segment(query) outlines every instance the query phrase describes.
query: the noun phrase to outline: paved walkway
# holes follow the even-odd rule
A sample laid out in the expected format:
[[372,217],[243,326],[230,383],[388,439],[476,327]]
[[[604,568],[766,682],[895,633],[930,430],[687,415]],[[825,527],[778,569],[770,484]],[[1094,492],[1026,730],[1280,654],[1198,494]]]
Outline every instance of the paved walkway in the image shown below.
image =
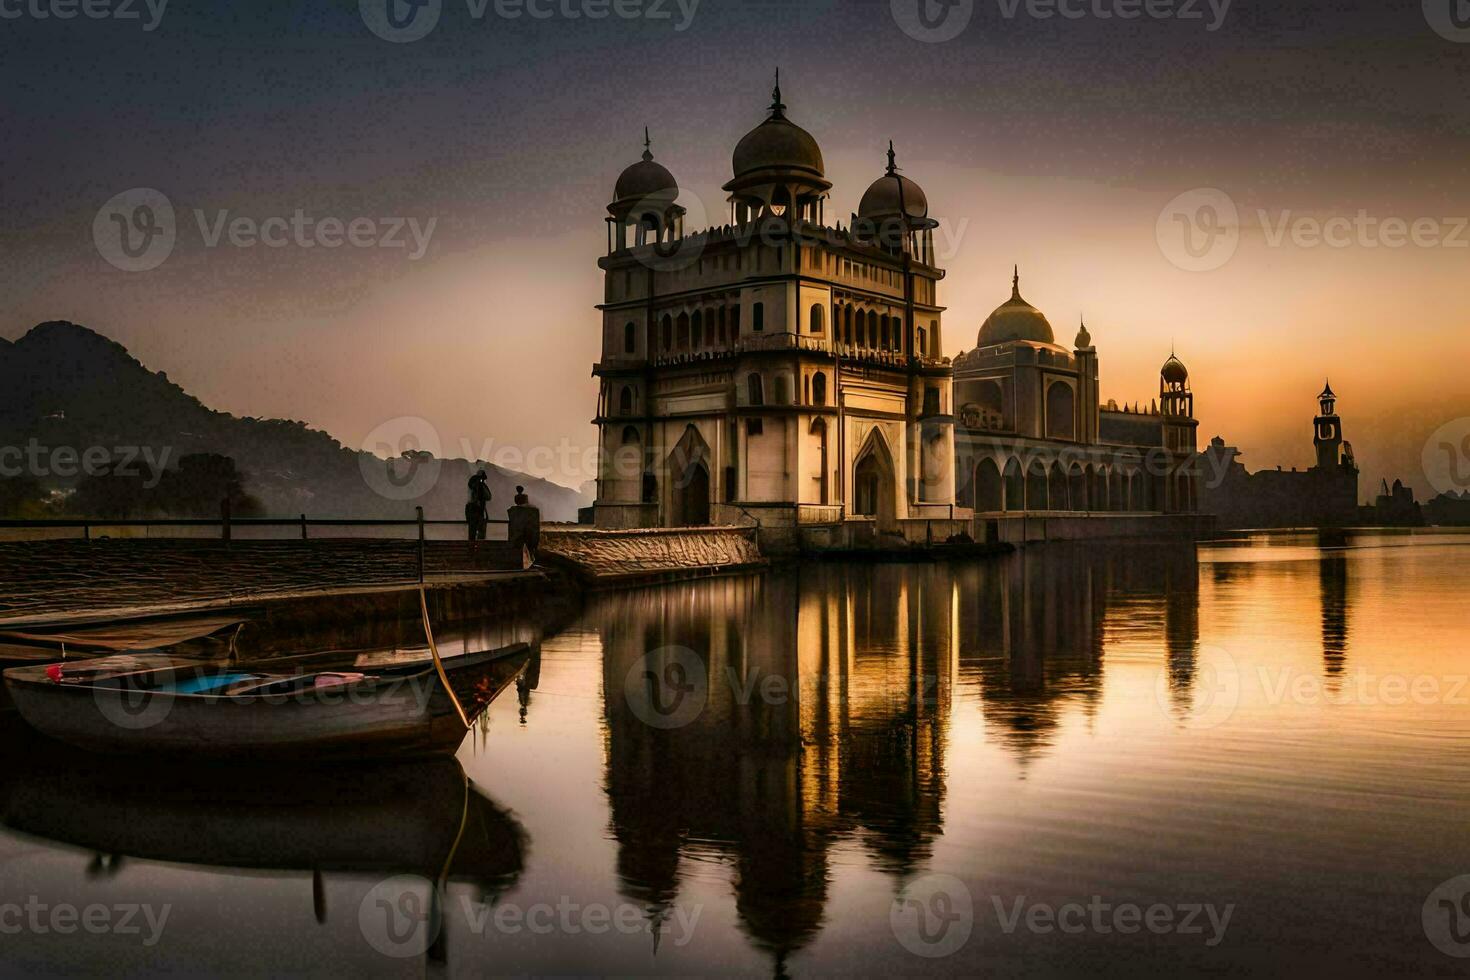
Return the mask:
[[[413,541],[358,539],[313,540],[302,542],[262,541],[211,542],[156,540],[44,541],[0,544],[0,628],[217,608],[298,597],[390,591],[417,586],[417,544]],[[484,542],[476,561],[471,561],[465,542],[427,542],[424,577],[435,584],[481,580],[518,573],[522,565],[506,542]]]

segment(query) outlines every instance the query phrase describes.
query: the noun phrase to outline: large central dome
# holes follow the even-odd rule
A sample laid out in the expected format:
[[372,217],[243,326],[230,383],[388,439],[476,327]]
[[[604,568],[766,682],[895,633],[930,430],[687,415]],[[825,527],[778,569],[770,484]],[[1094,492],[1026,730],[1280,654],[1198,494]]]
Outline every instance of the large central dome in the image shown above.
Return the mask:
[[977,342],[978,347],[987,347],[1014,341],[1027,341],[1055,345],[1055,336],[1051,325],[1043,313],[1024,300],[1019,293],[1019,279],[1018,271],[1013,279],[1013,290],[1011,298],[992,312],[980,329]]
[[824,162],[819,145],[811,134],[787,119],[778,111],[744,136],[736,146],[732,159],[733,175],[737,179],[748,177],[764,171],[780,174],[798,171],[817,178],[824,178]]
[[733,152],[732,161],[733,178],[724,186],[727,191],[744,191],[771,185],[788,185],[806,191],[825,192],[832,185],[825,179],[823,155],[817,141],[810,133],[786,118],[778,77],[768,117],[739,141]]

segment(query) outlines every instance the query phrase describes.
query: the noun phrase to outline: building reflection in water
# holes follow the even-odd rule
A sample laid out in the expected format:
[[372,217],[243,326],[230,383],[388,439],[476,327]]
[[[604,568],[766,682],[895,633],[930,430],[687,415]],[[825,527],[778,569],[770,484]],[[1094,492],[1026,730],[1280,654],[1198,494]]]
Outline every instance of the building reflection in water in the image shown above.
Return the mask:
[[[853,841],[865,849],[873,866],[901,880],[925,868],[941,833],[951,713],[976,707],[957,690],[977,691],[986,733],[1014,754],[1022,769],[1052,744],[1064,711],[1094,712],[1102,691],[1104,635],[1110,630],[1166,639],[1169,684],[1175,697],[1188,699],[1198,638],[1198,571],[1193,549],[1047,548],[984,563],[908,565],[815,565],[790,573],[599,596],[586,618],[603,637],[607,785],[622,894],[645,907],[654,922],[667,915],[681,887],[681,859],[724,859],[733,865],[737,913],[751,941],[772,953],[777,969],[820,930],[827,897],[829,852],[837,843]],[[699,662],[676,675],[704,705],[691,719],[667,728],[627,693],[648,678],[665,678],[668,658],[691,657]]]
[[1349,573],[1347,556],[1340,554],[1324,553],[1319,563],[1320,598],[1324,680],[1327,691],[1334,694],[1340,691],[1346,660],[1350,630],[1348,618],[1349,597],[1348,593]]

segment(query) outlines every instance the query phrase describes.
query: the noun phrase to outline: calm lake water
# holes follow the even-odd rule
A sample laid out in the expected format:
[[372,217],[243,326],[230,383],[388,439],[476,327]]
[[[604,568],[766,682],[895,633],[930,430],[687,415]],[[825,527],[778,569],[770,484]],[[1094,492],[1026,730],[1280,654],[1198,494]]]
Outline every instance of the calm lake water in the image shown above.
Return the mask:
[[[109,929],[65,933],[48,920],[0,938],[0,967],[8,974],[204,972],[392,976],[515,974],[1113,974],[1311,970],[1355,975],[1464,974],[1470,949],[1470,881],[1440,885],[1470,871],[1470,676],[1465,585],[1470,535],[1353,535],[1344,547],[1320,548],[1314,538],[1275,536],[1191,548],[1046,546],[997,561],[930,565],[809,565],[790,572],[594,596],[572,626],[546,639],[521,691],[501,698],[452,763],[284,787],[275,806],[184,798],[140,790],[90,799],[86,780],[33,768],[13,774],[0,850],[0,902],[105,907]],[[137,905],[138,934],[115,929],[125,905]]]

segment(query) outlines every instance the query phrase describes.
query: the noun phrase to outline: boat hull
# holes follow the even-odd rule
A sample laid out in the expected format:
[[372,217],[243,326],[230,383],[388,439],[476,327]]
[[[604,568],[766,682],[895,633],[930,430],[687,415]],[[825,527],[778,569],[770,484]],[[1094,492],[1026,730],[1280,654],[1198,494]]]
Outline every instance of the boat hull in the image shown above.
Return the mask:
[[[454,753],[467,731],[435,671],[429,669],[371,682],[282,694],[230,696],[193,695],[130,688],[126,683],[73,685],[56,684],[27,670],[7,672],[5,685],[23,719],[42,734],[88,751],[112,754],[158,754],[215,758],[284,758],[296,760],[417,756]],[[524,645],[502,651],[470,655],[445,662],[446,673],[472,721],[514,678],[527,660]]]

